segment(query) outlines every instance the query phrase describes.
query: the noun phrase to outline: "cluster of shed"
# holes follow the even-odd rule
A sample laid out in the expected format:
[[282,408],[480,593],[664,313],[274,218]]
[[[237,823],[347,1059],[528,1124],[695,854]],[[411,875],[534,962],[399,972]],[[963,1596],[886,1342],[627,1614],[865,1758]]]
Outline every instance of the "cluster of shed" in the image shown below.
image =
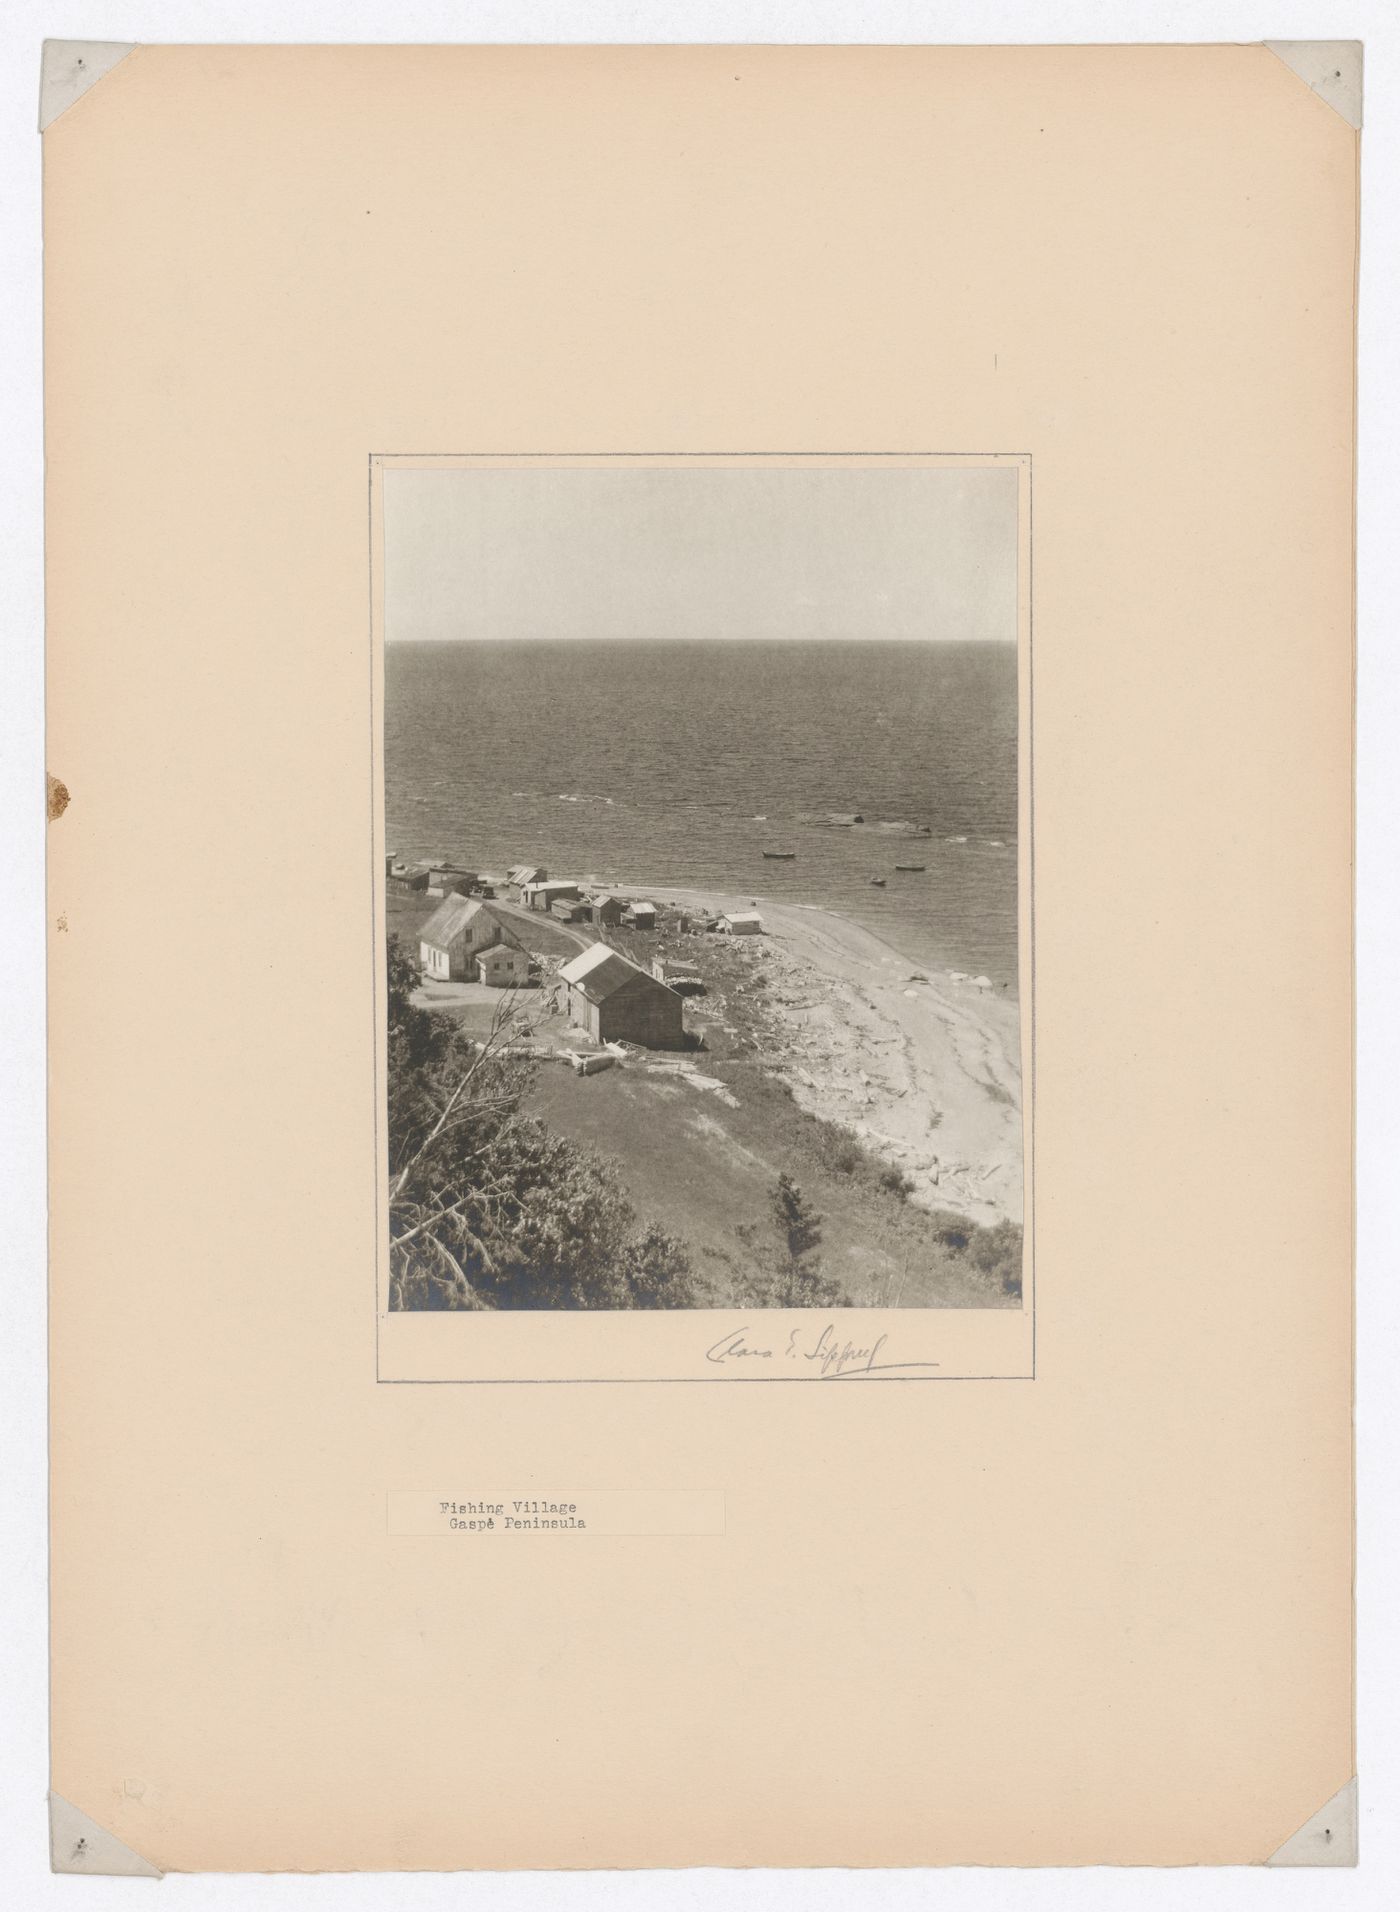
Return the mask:
[[570,923],[586,922],[601,927],[655,928],[656,910],[652,903],[639,899],[627,899],[611,891],[590,889],[576,881],[550,879],[543,870],[510,874],[510,884],[523,906]]
[[[564,924],[650,932],[658,927],[658,908],[651,900],[552,875],[544,866],[524,862],[495,877],[440,858],[409,863],[389,852],[384,867],[389,889],[441,901],[419,931],[420,968],[426,981],[479,983],[495,989],[513,989],[548,979],[557,959],[535,960],[522,938],[521,909],[548,916]],[[629,1042],[653,1049],[681,1049],[686,1043],[682,998],[705,991],[700,969],[667,953],[657,953],[648,969],[600,939],[557,969],[557,1004],[572,1024],[601,1046]],[[764,924],[755,910],[698,917],[680,914],[677,927],[738,936],[759,935]]]
[[491,879],[482,873],[469,870],[450,861],[429,859],[409,863],[388,851],[385,858],[386,885],[390,891],[441,896],[460,894],[495,895],[495,889]]

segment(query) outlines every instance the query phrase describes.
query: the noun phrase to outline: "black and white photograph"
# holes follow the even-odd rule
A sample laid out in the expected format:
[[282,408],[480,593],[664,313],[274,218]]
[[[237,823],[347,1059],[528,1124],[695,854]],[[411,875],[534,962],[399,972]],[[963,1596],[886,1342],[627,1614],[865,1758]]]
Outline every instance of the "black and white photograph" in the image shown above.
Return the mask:
[[386,461],[382,472],[384,1093],[390,1311],[1021,1309],[1024,1215],[1021,941],[1022,465],[1017,461],[868,459]]
[[[7,453],[16,742],[5,892],[22,937],[2,1079],[22,1092],[1,1154],[13,1310],[4,1407],[15,1662],[4,1850],[16,1906],[98,1912],[156,1878],[185,1906],[379,1903],[396,1872],[415,1904],[593,1912],[996,1905],[996,1872],[1046,1912],[1157,1905],[1183,1871],[1212,1912],[1259,1900],[1394,1902],[1393,1617],[1371,1450],[1395,1417],[1395,962],[1397,435],[1368,402],[1394,382],[1396,221],[1376,192],[1400,130],[1391,15],[1097,7],[549,5],[137,7],[32,20],[18,40],[9,199],[25,213]],[[152,934],[155,887],[177,891],[174,935]]]

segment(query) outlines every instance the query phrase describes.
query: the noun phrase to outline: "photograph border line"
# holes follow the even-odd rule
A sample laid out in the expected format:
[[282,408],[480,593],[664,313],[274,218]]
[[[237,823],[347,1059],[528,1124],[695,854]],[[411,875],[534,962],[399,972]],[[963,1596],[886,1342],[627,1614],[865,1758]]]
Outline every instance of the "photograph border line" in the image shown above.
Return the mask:
[[[695,450],[369,451],[366,476],[369,711],[369,832],[375,1241],[373,1259],[376,1385],[388,1386],[761,1386],[813,1386],[813,1378],[759,1375],[499,1377],[385,1377],[380,1370],[381,1151],[382,1115],[379,1075],[379,871],[374,840],[376,801],[374,778],[376,734],[375,657],[374,475],[376,465],[390,459],[492,459],[551,462],[579,459],[878,459],[1017,459],[1026,462],[1026,486],[1027,806],[1029,891],[1025,912],[1028,935],[1029,1002],[1026,1008],[1028,1075],[1022,1125],[1031,1142],[1030,1158],[1033,1164],[1036,1122],[1037,990],[1035,916],[1035,675],[1034,454],[1027,450],[808,450]],[[1038,1378],[1038,1280],[1032,1279],[1030,1318],[1031,1365],[1029,1375],[886,1374],[879,1383],[1027,1383]],[[1034,1269],[1036,1232],[1036,1176],[1032,1171],[1025,1223],[1025,1240]],[[830,1310],[821,1312],[844,1315],[860,1310]]]

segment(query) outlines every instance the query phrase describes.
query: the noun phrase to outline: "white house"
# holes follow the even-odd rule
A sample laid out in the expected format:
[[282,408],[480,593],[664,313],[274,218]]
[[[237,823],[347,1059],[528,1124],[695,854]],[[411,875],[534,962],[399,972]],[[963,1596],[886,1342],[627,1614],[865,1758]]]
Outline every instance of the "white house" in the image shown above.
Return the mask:
[[420,931],[420,967],[431,980],[476,980],[478,959],[482,952],[502,944],[521,949],[505,920],[484,901],[455,894],[445,899]]

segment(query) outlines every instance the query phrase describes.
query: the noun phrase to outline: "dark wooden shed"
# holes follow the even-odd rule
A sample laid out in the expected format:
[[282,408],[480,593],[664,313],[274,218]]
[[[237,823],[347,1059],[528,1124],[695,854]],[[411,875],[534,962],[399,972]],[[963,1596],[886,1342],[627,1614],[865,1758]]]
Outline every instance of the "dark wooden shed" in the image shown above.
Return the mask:
[[651,1048],[678,1049],[684,1044],[683,1006],[681,997],[646,971],[600,942],[565,966],[559,974],[567,990],[567,1008],[571,1021],[587,1030],[598,1042],[629,1041]]

